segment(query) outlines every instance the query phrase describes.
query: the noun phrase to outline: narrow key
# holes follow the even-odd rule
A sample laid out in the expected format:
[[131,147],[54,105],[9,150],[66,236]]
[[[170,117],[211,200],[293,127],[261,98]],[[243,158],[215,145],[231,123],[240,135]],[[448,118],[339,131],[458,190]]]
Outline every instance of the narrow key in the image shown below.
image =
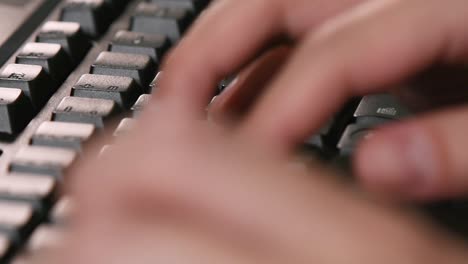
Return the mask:
[[90,124],[69,123],[65,122],[58,122],[44,121],[39,127],[32,137],[31,144],[33,145],[53,147],[66,148],[78,151],[82,151],[82,147],[95,133],[95,129],[94,125]]
[[42,66],[45,71],[55,80],[60,84],[65,79],[72,70],[72,64],[69,58],[59,44],[43,43],[27,43],[23,48],[17,56],[16,63],[21,64],[37,65]]
[[192,17],[189,11],[186,8],[164,7],[160,5],[142,2],[137,6],[135,14],[132,19],[131,26],[132,31],[154,34],[162,34],[167,36],[173,44],[177,43],[192,21]]
[[131,109],[133,111],[133,115],[134,117],[138,116],[151,99],[151,95],[147,94],[142,94],[144,95],[141,95],[135,104]]
[[119,124],[113,135],[116,137],[118,137],[126,134],[130,131],[131,131],[134,126],[135,120],[131,118],[124,118]]
[[134,32],[124,31],[117,32],[110,45],[109,50],[116,52],[128,53],[141,54],[150,56],[155,63],[159,63],[161,61],[162,57],[169,47],[169,42],[167,38],[163,35],[149,34]]
[[69,56],[76,66],[82,59],[91,48],[91,44],[87,37],[82,33],[80,24],[74,22],[70,22],[48,21],[42,27],[36,39],[37,42],[48,43],[53,43],[61,45],[63,49]]
[[52,203],[56,195],[58,187],[56,179],[52,177],[44,175],[36,175],[17,173],[12,173],[6,176],[0,177],[0,197],[5,198],[40,202],[42,206],[48,208]]
[[33,229],[37,222],[37,213],[31,203],[23,201],[0,200],[0,229],[18,237],[20,240],[24,240],[27,236]]
[[14,172],[31,174],[50,175],[57,178],[61,178],[64,172],[72,163],[76,157],[76,153],[71,150],[38,146],[28,146],[19,150],[13,158],[10,165],[10,171]]
[[129,109],[134,103],[140,94],[141,89],[132,78],[128,77],[112,76],[104,75],[86,74],[81,77],[72,90],[72,96],[95,98],[113,100],[123,109]]
[[354,114],[357,123],[363,124],[374,125],[379,125],[386,122],[394,120],[400,120],[406,117],[410,114],[409,110],[400,103],[396,97],[389,94],[378,94],[366,96],[362,99],[357,109]]
[[76,22],[80,24],[83,32],[91,37],[95,38],[99,36],[105,32],[109,26],[112,18],[112,13],[109,9],[104,0],[69,0],[65,5],[62,10],[60,18],[61,21]]
[[87,123],[95,125],[98,128],[103,128],[106,121],[119,112],[118,108],[114,101],[110,100],[86,98],[72,97],[65,97],[54,111],[53,114],[53,120],[58,121],[80,123]]
[[40,66],[34,65],[9,64],[0,74],[0,87],[17,88],[21,89],[25,95],[25,96],[29,98],[33,106],[36,111],[40,110],[44,104],[48,101],[50,97],[55,91],[57,87],[50,79],[47,73]]
[[159,87],[159,84],[161,80],[163,73],[164,72],[158,72],[158,73],[150,84],[149,87],[149,93],[152,93],[157,91]]
[[101,75],[124,76],[133,78],[145,91],[156,72],[156,67],[149,56],[145,55],[110,52],[101,52],[95,62],[92,66],[91,73]]
[[351,156],[357,146],[361,140],[366,139],[372,136],[373,129],[370,127],[365,125],[351,124],[345,130],[337,146],[342,156]]
[[4,133],[10,135],[14,135],[18,133],[23,130],[34,116],[34,111],[30,102],[26,97],[23,92],[19,89],[9,88],[0,88],[0,133]]

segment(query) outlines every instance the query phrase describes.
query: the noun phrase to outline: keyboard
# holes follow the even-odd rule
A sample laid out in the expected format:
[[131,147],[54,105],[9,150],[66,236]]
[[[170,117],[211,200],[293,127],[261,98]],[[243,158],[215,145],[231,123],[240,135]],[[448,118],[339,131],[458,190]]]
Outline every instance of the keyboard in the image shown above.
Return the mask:
[[[68,168],[78,157],[92,137],[104,131],[112,131],[115,137],[126,133],[151,97],[151,93],[157,88],[159,63],[168,50],[176,45],[196,18],[209,4],[209,0],[31,0],[0,0],[0,140],[0,263],[28,263],[28,259],[41,251],[60,243],[61,229],[73,207],[73,199],[58,192]],[[338,114],[304,144],[304,153],[318,156],[325,161],[345,169],[357,143],[371,133],[375,127],[410,116],[411,112],[396,98],[388,94],[377,94],[351,100]],[[445,201],[420,208],[448,228],[461,235],[468,234],[468,203],[461,201]],[[217,89],[220,94],[228,86],[232,78],[226,78]],[[108,150],[111,146],[102,146],[102,152]]]

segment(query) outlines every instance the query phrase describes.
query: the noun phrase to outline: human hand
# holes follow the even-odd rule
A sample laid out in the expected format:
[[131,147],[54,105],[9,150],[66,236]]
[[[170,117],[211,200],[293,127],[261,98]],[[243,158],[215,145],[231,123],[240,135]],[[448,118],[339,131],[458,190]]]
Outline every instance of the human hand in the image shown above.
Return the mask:
[[[350,97],[384,91],[394,84],[420,72],[435,62],[451,64],[464,63],[466,59],[468,36],[466,32],[468,2],[461,0],[440,1],[436,0],[334,1],[278,0],[232,1],[226,0],[218,3],[206,13],[168,60],[159,96],[171,100],[184,102],[183,106],[202,116],[213,93],[212,89],[221,78],[240,70],[247,75],[253,70],[264,72],[256,82],[237,86],[218,101],[222,105],[214,108],[239,112],[250,112],[241,121],[246,132],[275,151],[289,151],[308,137]],[[468,188],[468,168],[465,156],[465,118],[468,113],[467,107],[458,107],[422,116],[384,128],[360,146],[354,162],[357,174],[365,185],[373,191],[396,193],[405,198],[427,199],[456,196],[465,193]],[[285,40],[291,44],[289,52],[281,51],[268,56],[278,56],[284,64],[268,65],[271,69],[256,67],[264,57],[255,60],[268,46]],[[248,109],[231,109],[228,96],[238,103],[243,98],[256,98],[255,103],[248,99]],[[274,78],[268,72],[277,72]],[[253,66],[243,67],[252,62]]]
[[335,174],[317,166],[309,169],[289,155],[278,155],[256,145],[249,134],[244,133],[242,127],[233,130],[214,126],[209,121],[200,121],[191,113],[162,99],[150,105],[139,119],[134,130],[124,137],[108,152],[97,160],[87,153],[68,177],[76,211],[69,222],[72,231],[56,253],[46,257],[44,263],[113,263],[299,263],[362,264],[465,263],[468,256],[465,245],[415,216],[373,201],[335,179]]

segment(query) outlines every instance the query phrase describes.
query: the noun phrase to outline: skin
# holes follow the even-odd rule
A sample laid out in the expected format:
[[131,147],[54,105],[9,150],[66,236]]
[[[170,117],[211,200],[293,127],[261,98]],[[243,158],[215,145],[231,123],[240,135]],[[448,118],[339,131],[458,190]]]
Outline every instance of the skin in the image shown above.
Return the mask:
[[[293,149],[316,129],[351,96],[386,91],[384,88],[410,77],[436,62],[456,64],[466,62],[468,47],[467,18],[468,4],[465,0],[397,0],[365,1],[255,0],[245,1],[219,0],[207,11],[165,63],[163,80],[153,102],[137,122],[135,130],[121,139],[114,149],[98,160],[88,157],[70,175],[72,191],[77,203],[76,213],[64,247],[44,258],[46,263],[327,263],[333,264],[348,263],[465,263],[468,257],[466,245],[410,212],[375,199],[343,182],[333,180],[337,174],[319,166],[304,167],[293,154]],[[355,162],[355,168],[364,186],[372,191],[405,198],[423,200],[460,195],[468,190],[467,166],[464,143],[467,107],[448,108],[385,127],[360,147]],[[238,82],[211,106],[209,114],[218,124],[206,120],[206,109],[217,81],[234,72],[241,72]],[[273,43],[283,45],[271,49]]]

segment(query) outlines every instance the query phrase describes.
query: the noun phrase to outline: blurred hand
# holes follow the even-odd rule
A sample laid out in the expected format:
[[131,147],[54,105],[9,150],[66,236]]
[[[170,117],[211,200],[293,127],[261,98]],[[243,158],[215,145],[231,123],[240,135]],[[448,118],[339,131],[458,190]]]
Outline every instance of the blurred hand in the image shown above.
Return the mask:
[[[213,93],[213,87],[224,77],[234,72],[241,72],[239,82],[217,101],[213,108],[217,119],[227,118],[242,123],[242,131],[273,151],[288,152],[307,138],[351,97],[374,92],[382,92],[397,83],[424,70],[433,63],[450,64],[466,63],[468,51],[468,34],[465,27],[468,23],[468,2],[464,0],[414,0],[408,1],[388,0],[360,1],[260,0],[244,1],[220,0],[205,14],[167,61],[160,97],[180,103],[192,112],[202,115]],[[467,107],[458,107],[417,117],[411,120],[384,128],[360,147],[356,156],[355,167],[358,175],[369,189],[413,199],[429,199],[451,197],[466,193],[468,186],[468,163],[466,159],[465,135],[468,129],[465,121],[468,111]],[[278,44],[286,44],[287,48],[276,48]]]
[[240,132],[214,127],[208,122],[195,120],[190,112],[185,112],[168,105],[166,101],[159,101],[147,109],[135,130],[124,138],[109,152],[99,159],[94,159],[90,156],[69,175],[77,207],[71,223],[72,231],[65,245],[43,263],[110,263],[114,264],[143,263],[297,263],[364,264],[465,263],[468,255],[464,244],[431,227],[416,216],[373,202],[335,179],[334,174],[319,167],[308,169],[292,157],[274,154],[262,148],[256,148],[250,137]]

